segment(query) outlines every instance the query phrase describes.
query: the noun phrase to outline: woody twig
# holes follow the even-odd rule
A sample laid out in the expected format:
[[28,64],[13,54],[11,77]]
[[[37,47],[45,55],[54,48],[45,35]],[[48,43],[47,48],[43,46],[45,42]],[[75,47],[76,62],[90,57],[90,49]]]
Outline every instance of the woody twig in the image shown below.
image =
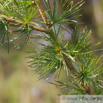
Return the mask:
[[[21,25],[25,24],[25,23],[18,20],[16,20],[13,18],[4,17],[2,16],[1,18],[7,21],[9,22],[7,23],[13,23]],[[34,30],[36,30],[42,32],[48,33],[48,29],[43,29],[45,28],[38,27],[32,24],[27,24]]]
[[[75,75],[77,77],[78,77],[78,73],[74,66],[73,65],[70,59],[71,58],[69,58],[64,54],[62,54],[64,59],[67,66],[70,70],[74,76]],[[84,89],[84,92],[89,94],[90,95],[94,95],[94,94],[91,90],[89,86],[86,85],[88,84],[84,85],[84,81],[83,79],[81,85]]]

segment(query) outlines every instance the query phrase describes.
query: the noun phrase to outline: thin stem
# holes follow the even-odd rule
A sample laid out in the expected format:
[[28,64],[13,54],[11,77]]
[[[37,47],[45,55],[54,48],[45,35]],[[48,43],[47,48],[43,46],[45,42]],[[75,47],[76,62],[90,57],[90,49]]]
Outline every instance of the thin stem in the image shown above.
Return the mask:
[[84,89],[85,93],[88,93],[90,95],[94,95],[94,94],[91,90],[89,86],[86,85],[88,84],[84,85],[84,83],[83,79],[81,84]]
[[58,42],[56,41],[58,41],[56,37],[55,36],[55,35],[51,27],[52,27],[52,24],[51,23],[45,14],[43,10],[41,5],[39,4],[41,3],[36,1],[38,0],[35,0],[35,2],[41,15],[43,20],[46,25],[47,29],[49,30],[47,34],[49,34],[53,41],[55,46],[59,46]]
[[[25,24],[26,23],[13,19],[15,18],[2,17],[1,18],[7,21],[9,22],[7,23],[13,23],[21,25]],[[34,30],[36,30],[42,32],[48,33],[48,29],[44,29],[40,27],[34,26],[36,25],[29,24],[30,27]]]
[[45,23],[47,28],[50,28],[51,27],[51,23],[46,16],[43,10],[41,5],[39,5],[41,4],[36,1],[38,0],[35,0],[35,2],[41,15],[43,20],[44,20],[44,24]]
[[[69,58],[64,54],[62,54],[68,68],[69,68],[73,75],[78,76],[79,75],[77,71],[73,65],[70,59],[71,58]],[[94,95],[94,94],[91,90],[89,86],[86,85],[88,84],[84,85],[84,81],[83,79],[81,84],[84,89],[85,93],[88,93],[90,95]]]
[[77,71],[71,62],[70,57],[69,59],[66,55],[62,53],[64,59],[67,66],[70,70],[72,73],[73,74],[76,76],[78,76],[78,75]]

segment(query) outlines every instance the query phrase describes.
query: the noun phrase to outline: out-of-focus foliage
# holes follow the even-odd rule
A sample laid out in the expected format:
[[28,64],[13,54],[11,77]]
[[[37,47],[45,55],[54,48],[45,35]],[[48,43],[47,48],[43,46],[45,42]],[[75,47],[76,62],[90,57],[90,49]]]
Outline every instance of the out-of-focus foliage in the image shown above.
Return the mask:
[[[2,57],[4,58],[0,58],[0,103],[33,103],[60,103],[55,100],[59,100],[59,97],[57,96],[58,92],[55,87],[55,86],[50,85],[45,81],[37,81],[37,76],[35,75],[33,75],[33,73],[29,67],[28,66],[27,61],[29,60],[25,59],[25,56],[27,56],[27,53],[22,52],[25,50],[26,50],[25,47],[21,53],[21,51],[13,51],[13,48],[12,51],[13,52],[8,55],[8,53],[4,53],[6,54]],[[0,54],[1,52],[2,51],[0,47]],[[25,46],[28,48],[31,46]]]

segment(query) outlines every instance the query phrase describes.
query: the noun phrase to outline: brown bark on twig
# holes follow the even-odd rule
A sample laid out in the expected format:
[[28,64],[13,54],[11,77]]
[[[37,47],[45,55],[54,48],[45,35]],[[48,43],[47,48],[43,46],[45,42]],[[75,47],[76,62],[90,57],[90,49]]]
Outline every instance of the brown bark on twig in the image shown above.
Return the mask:
[[62,54],[64,59],[67,66],[70,70],[75,76],[79,76],[78,75],[77,71],[71,62],[70,58],[69,58],[64,54]]
[[93,95],[95,94],[91,91],[90,87],[89,87],[86,85],[84,85],[84,82],[83,79],[81,84],[84,89],[85,93],[88,93],[89,95]]
[[47,28],[50,28],[51,27],[51,23],[46,16],[43,10],[41,5],[39,5],[41,4],[36,1],[38,0],[35,0],[35,2],[41,15],[43,20],[44,20],[44,24],[45,23]]
[[[1,18],[3,19],[9,22],[9,23],[13,23],[21,25],[25,24],[26,23],[13,19],[15,18],[2,17]],[[36,30],[42,32],[48,33],[48,29],[45,29],[40,27],[34,26],[36,25],[29,24],[30,27],[34,30]]]
[[43,10],[41,4],[40,6],[40,1],[38,4],[37,0],[35,0],[35,2],[41,15],[43,20],[46,25],[47,29],[50,31],[48,31],[47,35],[49,32],[50,35],[53,40],[55,46],[57,44],[58,43],[54,41],[57,41],[57,38],[56,38],[54,33],[52,29],[51,28],[52,24],[51,23],[45,14]]
[[[78,76],[78,72],[77,71],[73,65],[70,59],[71,58],[69,58],[64,54],[62,54],[66,64],[68,68],[69,68],[73,75]],[[90,95],[94,95],[94,94],[91,90],[89,86],[85,85],[84,86],[84,82],[83,79],[81,84],[84,89],[84,92],[89,94]]]

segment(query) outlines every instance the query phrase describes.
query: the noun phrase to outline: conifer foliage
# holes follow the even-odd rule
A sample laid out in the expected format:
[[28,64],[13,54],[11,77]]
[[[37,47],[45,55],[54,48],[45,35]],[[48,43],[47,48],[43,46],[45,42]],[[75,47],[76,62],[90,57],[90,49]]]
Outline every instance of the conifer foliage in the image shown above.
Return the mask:
[[[73,94],[84,94],[88,93],[90,95],[98,94],[101,95],[103,94],[103,90],[102,79],[100,79],[101,73],[102,75],[103,69],[102,64],[98,65],[98,63],[102,57],[102,55],[99,59],[92,53],[99,50],[94,50],[94,47],[101,43],[96,44],[91,46],[91,42],[90,38],[92,33],[92,31],[87,29],[86,25],[81,31],[81,28],[79,28],[80,23],[74,19],[77,17],[82,15],[80,15],[75,14],[80,10],[81,10],[84,3],[83,1],[77,2],[75,5],[72,0],[68,4],[68,0],[52,0],[53,4],[53,7],[51,7],[50,0],[0,0],[0,45],[3,46],[3,52],[6,44],[8,45],[8,53],[9,51],[9,44],[16,41],[19,41],[13,44],[15,49],[19,49],[21,48],[28,42],[29,38],[36,39],[41,39],[48,42],[48,44],[39,43],[35,42],[32,44],[37,44],[41,46],[41,50],[37,50],[33,51],[33,55],[28,56],[27,58],[30,59],[29,64],[30,67],[33,68],[33,72],[37,74],[38,74],[38,80],[43,79],[48,79],[54,72],[55,74],[55,83],[50,83],[56,85],[57,89],[63,87],[62,90],[72,90],[67,93],[68,95]],[[62,69],[66,70],[67,74],[68,77],[68,73],[71,79],[73,80],[69,79],[68,80],[72,85],[67,84],[57,80],[60,75],[62,75],[61,71]],[[63,24],[75,25],[75,29],[71,32],[66,29]],[[66,31],[70,36],[71,34],[71,39],[69,40],[64,37],[64,31]],[[33,34],[33,36],[30,36],[32,31],[36,31],[35,30],[40,32],[40,34]],[[42,6],[41,1],[43,2],[45,6],[45,10],[42,9]],[[13,30],[12,31],[11,27],[15,27],[17,29]],[[16,32],[16,37],[15,35]]]

